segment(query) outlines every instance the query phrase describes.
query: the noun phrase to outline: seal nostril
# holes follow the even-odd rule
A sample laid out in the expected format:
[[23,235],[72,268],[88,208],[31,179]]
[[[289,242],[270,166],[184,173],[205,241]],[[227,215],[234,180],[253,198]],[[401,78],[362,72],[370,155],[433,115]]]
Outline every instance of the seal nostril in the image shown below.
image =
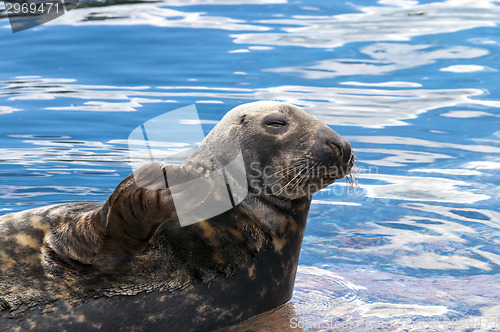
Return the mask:
[[335,153],[339,159],[340,160],[344,159],[343,158],[343,152],[341,148],[337,145],[332,142],[327,142],[327,144]]

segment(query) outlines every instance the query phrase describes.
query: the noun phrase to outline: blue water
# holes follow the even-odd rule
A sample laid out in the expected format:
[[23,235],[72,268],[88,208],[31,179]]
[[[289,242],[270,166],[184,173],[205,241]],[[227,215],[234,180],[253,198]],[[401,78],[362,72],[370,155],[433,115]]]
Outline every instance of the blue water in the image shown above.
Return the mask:
[[[315,114],[352,142],[361,170],[358,191],[349,192],[342,182],[315,194],[302,250],[294,298],[281,311],[282,321],[268,315],[250,324],[274,328],[290,325],[290,319],[297,319],[306,330],[328,330],[327,322],[352,322],[359,331],[383,322],[387,331],[424,328],[407,322],[434,323],[435,330],[500,329],[500,92],[499,88],[500,30],[500,4],[494,1],[410,1],[402,0],[331,2],[321,1],[251,0],[181,0],[115,5],[111,2],[82,2],[80,7],[40,27],[13,34],[4,15],[0,22],[0,214],[61,202],[103,201],[130,171],[126,140],[131,131],[144,122],[167,111],[196,103],[206,133],[232,107],[255,100],[272,99],[297,104]],[[452,325],[443,327],[446,319],[454,320]],[[338,324],[334,329],[347,329]]]

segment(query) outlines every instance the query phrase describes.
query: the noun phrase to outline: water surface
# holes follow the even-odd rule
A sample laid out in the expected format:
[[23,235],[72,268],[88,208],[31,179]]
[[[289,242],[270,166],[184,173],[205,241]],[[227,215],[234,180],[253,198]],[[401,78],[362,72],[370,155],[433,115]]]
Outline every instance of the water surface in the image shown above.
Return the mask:
[[498,74],[500,53],[500,3],[493,1],[415,1],[395,0],[338,2],[269,0],[252,1],[238,0],[170,1],[88,1],[59,18],[37,28],[13,34],[3,13],[0,17],[1,54],[0,65],[0,214],[59,202],[103,201],[130,170],[126,140],[130,132],[143,122],[171,110],[196,103],[205,133],[230,109],[245,102],[266,99],[295,103],[313,113],[351,141],[361,169],[359,191],[349,193],[342,181],[315,194],[300,259],[294,298],[284,307],[246,323],[247,328],[272,331],[278,328],[313,330],[368,330],[378,327],[388,330],[491,330],[500,328],[500,103]]

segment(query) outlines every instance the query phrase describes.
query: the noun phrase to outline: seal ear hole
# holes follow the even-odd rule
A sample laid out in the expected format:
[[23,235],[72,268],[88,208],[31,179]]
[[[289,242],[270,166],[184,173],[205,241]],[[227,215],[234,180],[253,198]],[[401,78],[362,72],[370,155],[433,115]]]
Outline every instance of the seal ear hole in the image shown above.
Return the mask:
[[287,108],[289,107],[285,108],[281,108],[279,111],[284,114],[287,114],[291,111]]
[[240,119],[239,125],[240,124],[241,125],[245,122],[246,118],[246,115],[242,115]]

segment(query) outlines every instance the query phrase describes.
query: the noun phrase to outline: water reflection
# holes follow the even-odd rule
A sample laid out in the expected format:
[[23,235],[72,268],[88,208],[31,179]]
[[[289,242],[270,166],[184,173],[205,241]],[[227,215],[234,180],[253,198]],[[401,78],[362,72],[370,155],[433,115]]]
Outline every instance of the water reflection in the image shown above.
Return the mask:
[[[232,31],[251,31],[253,33],[233,34],[234,42],[238,44],[248,44],[332,48],[351,42],[396,41],[406,41],[415,36],[455,32],[480,27],[493,26],[500,21],[500,8],[494,0],[465,3],[459,0],[453,0],[420,4],[415,1],[386,0],[379,2],[382,6],[367,6],[351,4],[358,13],[324,15],[336,11],[327,5],[321,7],[298,6],[302,15],[298,14],[287,17],[278,11],[274,16],[278,18],[248,22],[244,20],[221,16],[210,16],[203,12],[183,11],[175,7],[203,5],[235,5],[250,4],[254,5],[285,4],[287,0],[236,0],[214,1],[205,0],[173,1],[149,1],[126,2],[109,1],[103,2],[82,1],[78,7],[55,20],[47,23],[49,25],[147,25],[170,27],[221,29]],[[282,27],[279,32],[272,28],[277,25]],[[312,15],[320,11],[320,15]]]
[[488,200],[490,196],[480,193],[475,193],[471,190],[475,186],[473,182],[468,182],[435,177],[401,176],[385,174],[369,174],[367,178],[381,180],[387,184],[375,185],[365,185],[366,195],[373,198],[381,198],[405,200],[418,201],[459,203],[475,203],[482,200]]
[[494,228],[498,228],[500,220],[500,212],[487,209],[480,209],[469,207],[444,206],[442,205],[433,205],[421,203],[403,203],[402,207],[423,211],[457,220],[471,222],[479,222],[487,226]]
[[19,109],[7,106],[0,106],[0,114],[2,114],[11,113],[16,111],[20,111],[22,109]]
[[[459,46],[437,49],[432,45],[417,45],[389,43],[377,43],[361,48],[360,52],[370,57],[372,59],[335,59],[323,60],[310,65],[289,67],[283,67],[263,70],[276,73],[293,74],[309,79],[320,79],[333,78],[339,76],[364,75],[384,75],[399,70],[418,67],[434,63],[440,59],[469,59],[481,57],[490,54],[487,50],[478,48]],[[458,73],[457,67],[453,70]]]
[[[69,194],[85,196],[102,195],[103,191],[100,189],[92,187],[86,187],[80,186],[76,187],[66,186],[6,186],[0,185],[0,199],[12,199],[17,200],[27,198],[39,198],[46,195],[55,195],[62,196],[64,202],[64,196]],[[106,189],[105,194],[109,193]]]
[[457,73],[467,73],[485,71],[494,71],[496,72],[498,70],[491,68],[487,67],[478,65],[453,65],[455,66],[450,66],[445,68],[441,68],[440,71],[445,71]]
[[[500,131],[494,127],[500,105],[494,75],[499,42],[494,40],[500,18],[500,4],[490,0],[467,2],[456,0],[426,3],[402,0],[380,0],[377,5],[354,5],[351,13],[336,14],[337,8],[326,2],[305,6],[303,2],[271,7],[262,5],[286,3],[286,0],[190,0],[126,3],[120,1],[88,2],[49,24],[54,25],[136,25],[135,30],[162,39],[167,29],[144,29],[148,26],[192,29],[203,35],[204,29],[221,30],[221,42],[213,45],[224,64],[236,63],[216,74],[203,72],[179,85],[166,79],[158,86],[121,84],[109,85],[88,85],[87,73],[72,78],[29,76],[9,77],[0,83],[0,120],[35,116],[32,127],[5,129],[0,150],[0,213],[56,202],[105,199],[129,170],[125,125],[134,128],[152,113],[158,114],[182,105],[201,103],[210,111],[210,119],[181,122],[186,125],[204,124],[210,129],[234,104],[263,99],[277,99],[303,106],[350,139],[363,170],[360,191],[349,195],[341,182],[316,194],[312,205],[292,302],[267,316],[259,317],[244,327],[257,330],[289,328],[292,317],[306,323],[347,322],[353,318],[394,322],[398,319],[455,318],[460,322],[469,315],[488,318],[499,314],[500,215],[498,211],[500,155]],[[42,130],[38,123],[45,115],[73,120],[98,117],[109,134],[105,139],[73,128],[51,135],[51,128]],[[183,144],[152,144],[152,149],[182,151]],[[440,35],[479,27],[491,27],[445,37]],[[134,162],[147,162],[149,155],[146,150]],[[182,50],[183,41],[173,40],[172,48]],[[248,4],[256,7],[224,7],[219,4],[237,5]],[[383,330],[403,330],[403,326],[391,325]],[[267,61],[267,54],[286,61]],[[136,75],[166,74],[156,70]],[[195,83],[205,75],[211,83]],[[145,51],[158,54],[158,49],[145,47]],[[130,47],[117,41],[116,47]],[[228,79],[222,83],[218,74]]]
[[[463,331],[469,329],[489,331],[484,322],[488,320],[491,328],[497,316],[498,305],[493,297],[482,297],[482,288],[487,287],[492,294],[500,293],[500,286],[494,276],[457,277],[419,278],[361,268],[354,270],[346,266],[337,264],[314,267],[298,266],[295,292],[291,302],[269,314],[257,317],[223,331],[242,331],[251,330],[266,331],[287,330],[322,331],[419,331],[433,328],[437,331]],[[466,303],[470,303],[471,299],[482,308],[473,317],[466,309]],[[478,325],[478,317],[483,318],[483,325]],[[343,284],[347,279],[350,284]]]
[[373,143],[380,144],[403,145],[410,145],[433,148],[453,149],[477,152],[490,153],[500,153],[500,149],[494,146],[488,145],[460,144],[444,142],[431,141],[422,139],[407,137],[385,136],[349,136],[349,141],[360,142]]
[[440,115],[440,116],[455,118],[471,118],[487,116],[496,117],[500,117],[500,115],[498,115],[482,111],[451,111]]
[[478,171],[473,170],[455,169],[433,169],[429,168],[427,169],[412,169],[408,171],[410,172],[427,173],[432,173],[448,175],[470,176],[474,176],[481,175],[482,173]]
[[[52,100],[56,98],[69,101],[67,106],[44,106],[40,103],[41,107],[50,110],[69,110],[108,112],[120,112],[135,111],[146,103],[175,103],[180,99],[189,98],[197,102],[208,103],[220,103],[227,99],[250,100],[276,99],[278,95],[280,100],[302,106],[328,124],[336,126],[343,125],[370,128],[405,125],[405,120],[415,119],[419,115],[428,111],[446,107],[454,107],[464,104],[500,108],[500,101],[476,98],[487,94],[481,89],[412,89],[413,84],[400,82],[389,84],[389,87],[382,85],[363,88],[298,86],[280,86],[253,89],[218,87],[188,86],[164,86],[156,88],[140,86],[136,87],[96,86],[76,84],[71,79],[51,79],[35,77],[30,79],[22,78],[15,80],[0,82],[0,104],[3,98],[9,102],[17,101],[16,105],[22,105],[21,100]],[[394,144],[415,144],[417,139],[405,138],[393,138]],[[498,148],[484,147],[483,152],[497,152]],[[389,88],[395,85],[409,87],[402,89]],[[458,145],[442,143],[441,147],[449,147]],[[344,85],[351,84],[357,86],[357,82],[344,82]],[[376,139],[381,143],[382,136]],[[470,148],[480,148],[476,145]],[[440,144],[431,142],[429,144]]]
[[[133,4],[128,3],[117,6],[104,6],[85,8],[78,8],[67,13],[56,20],[46,23],[48,25],[72,25],[76,26],[87,25],[149,25],[158,27],[181,28],[212,29],[219,29],[231,31],[268,31],[272,29],[263,25],[250,24],[244,20],[231,18],[222,16],[210,16],[203,12],[182,11],[177,9],[165,8],[165,6],[182,6],[210,4],[220,4],[216,2],[193,1],[184,3],[178,2],[163,1],[161,2],[140,2]],[[251,3],[255,4],[282,3],[281,1],[260,0]],[[238,3],[245,3],[245,1],[232,1]]]
[[367,158],[363,158],[363,163],[379,166],[392,167],[398,167],[405,166],[412,163],[433,163],[440,159],[448,159],[453,157],[449,155],[419,151],[393,149],[373,148],[357,148],[356,152],[364,152],[372,154],[378,154],[384,157],[380,159],[375,159],[371,160]]
[[[98,1],[84,0],[79,2],[76,8],[68,12],[54,21],[47,22],[43,25],[148,25],[166,27],[220,29],[232,31],[267,31],[272,29],[264,26],[247,24],[245,21],[222,16],[209,16],[204,12],[185,12],[164,7],[170,7],[206,5],[236,5],[251,4],[255,5],[278,4],[286,3],[286,0],[257,0],[253,1],[243,0],[170,0],[163,1],[119,0]],[[0,8],[0,18],[6,18],[5,8]]]
[[289,18],[263,20],[258,22],[265,24],[282,26],[282,32],[246,33],[233,35],[234,43],[245,44],[256,44],[324,48],[334,48],[351,42],[395,41],[406,41],[416,36],[448,33],[480,27],[486,27],[493,26],[500,21],[500,6],[493,0],[483,1],[465,2],[458,0],[452,0],[440,2],[422,3],[411,1],[388,0],[381,2],[383,6],[374,6],[352,5],[360,13],[353,13],[334,15],[322,15],[314,16],[296,15]]

